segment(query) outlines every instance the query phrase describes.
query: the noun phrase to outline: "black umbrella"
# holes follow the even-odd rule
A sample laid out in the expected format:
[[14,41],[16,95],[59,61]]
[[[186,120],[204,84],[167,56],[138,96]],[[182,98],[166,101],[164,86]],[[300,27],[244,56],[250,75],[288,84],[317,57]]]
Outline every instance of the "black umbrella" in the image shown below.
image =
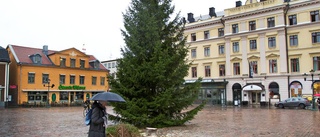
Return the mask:
[[115,93],[111,92],[102,92],[104,93],[99,93],[93,96],[90,100],[104,101],[113,102],[126,102],[121,96]]

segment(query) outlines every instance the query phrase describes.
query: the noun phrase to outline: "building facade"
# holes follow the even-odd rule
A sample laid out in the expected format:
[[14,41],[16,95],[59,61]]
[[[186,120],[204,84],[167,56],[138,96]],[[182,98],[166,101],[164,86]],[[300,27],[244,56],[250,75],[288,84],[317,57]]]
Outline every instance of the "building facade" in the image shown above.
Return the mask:
[[[315,93],[320,93],[319,79],[320,67],[320,19],[319,15],[320,5],[320,0],[247,0],[243,5],[241,1],[236,2],[235,7],[227,9],[221,12],[216,12],[214,7],[209,8],[209,15],[194,18],[192,13],[188,13],[188,17],[186,23],[185,36],[187,36],[187,45],[190,45],[188,60],[193,61],[188,75],[185,82],[192,82],[199,77],[203,78],[199,99],[205,99],[210,100],[212,104],[223,105],[229,104],[238,105],[256,104],[261,105],[285,99],[294,96],[301,96],[309,99]],[[270,96],[271,91],[275,96]]]
[[9,84],[9,71],[10,59],[7,50],[0,46],[0,108],[2,108],[6,106],[9,100],[11,100],[11,95],[10,97],[8,96]]
[[109,70],[109,74],[113,76],[115,78],[117,78],[116,74],[117,70],[117,60],[115,59],[116,60],[111,60],[101,61],[101,62],[105,68]]
[[107,91],[109,89],[107,80],[108,70],[104,68],[102,64],[94,56],[86,54],[74,48],[70,48],[65,50],[59,51],[48,50],[48,46],[44,45],[42,49],[33,48],[14,45],[8,45],[7,49],[12,62],[10,65],[10,82],[11,87],[8,94],[12,96],[12,99],[9,105],[44,105],[45,103],[49,103],[53,105],[80,105],[87,97],[89,98],[98,93]]

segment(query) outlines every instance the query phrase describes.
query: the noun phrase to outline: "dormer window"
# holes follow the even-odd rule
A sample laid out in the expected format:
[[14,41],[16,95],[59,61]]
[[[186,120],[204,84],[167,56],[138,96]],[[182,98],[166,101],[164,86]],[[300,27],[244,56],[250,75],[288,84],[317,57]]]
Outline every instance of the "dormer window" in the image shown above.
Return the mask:
[[30,56],[30,58],[34,64],[42,64],[42,62],[41,55],[39,54],[34,54]]
[[100,67],[100,61],[98,60],[93,60],[89,62],[89,64],[92,68],[96,69],[99,69]]
[[94,67],[95,69],[99,69],[100,63],[98,60],[94,62]]

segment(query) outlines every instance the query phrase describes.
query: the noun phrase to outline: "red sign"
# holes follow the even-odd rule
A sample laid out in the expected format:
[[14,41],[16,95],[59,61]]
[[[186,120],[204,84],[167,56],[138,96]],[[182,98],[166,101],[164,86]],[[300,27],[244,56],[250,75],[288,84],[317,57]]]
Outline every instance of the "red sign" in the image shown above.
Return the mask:
[[10,85],[9,88],[12,89],[16,89],[18,87],[15,85]]

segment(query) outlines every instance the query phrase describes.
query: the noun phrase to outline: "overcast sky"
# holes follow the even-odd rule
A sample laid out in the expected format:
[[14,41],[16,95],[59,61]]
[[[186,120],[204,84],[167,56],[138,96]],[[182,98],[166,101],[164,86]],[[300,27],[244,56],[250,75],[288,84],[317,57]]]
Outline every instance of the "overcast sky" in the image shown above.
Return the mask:
[[[82,51],[83,43],[86,50],[85,53],[95,56],[98,60],[103,61],[121,57],[120,48],[124,46],[123,38],[119,29],[123,29],[123,21],[122,14],[128,7],[131,0],[0,0],[0,46],[6,48],[8,44],[37,48],[41,48],[47,44],[50,50],[62,50],[74,47]],[[181,11],[181,16],[187,17],[187,13],[192,12],[194,16],[207,15],[210,7],[215,7],[216,12],[223,11],[223,9],[235,7],[235,0],[173,0],[172,3],[176,7],[175,12]],[[246,0],[242,0],[243,5]]]

